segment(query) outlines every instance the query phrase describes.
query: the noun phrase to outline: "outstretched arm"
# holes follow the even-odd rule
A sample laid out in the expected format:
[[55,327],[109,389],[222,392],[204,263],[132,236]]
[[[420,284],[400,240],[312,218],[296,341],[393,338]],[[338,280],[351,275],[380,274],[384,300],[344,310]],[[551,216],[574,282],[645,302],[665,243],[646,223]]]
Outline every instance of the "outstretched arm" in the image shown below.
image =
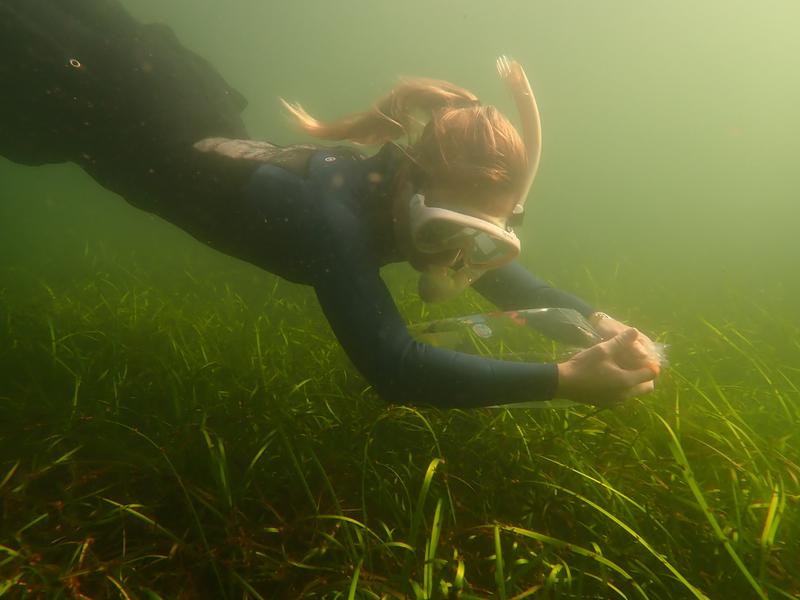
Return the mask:
[[[601,339],[607,340],[623,332],[630,326],[604,313],[597,311],[581,299],[567,292],[554,288],[531,273],[516,260],[507,265],[487,273],[473,284],[473,287],[487,299],[503,310],[514,310],[526,308],[537,308],[554,307],[575,309],[588,319],[600,335]],[[648,344],[653,343],[646,335],[641,334]]]
[[[596,311],[580,298],[552,287],[526,270],[517,260],[507,265],[487,273],[472,285],[476,290],[503,310],[550,307],[573,308],[585,316],[593,326],[603,341],[616,339],[621,335],[629,335],[630,326],[602,312]],[[636,356],[625,368],[649,368],[657,374],[660,370],[659,365],[663,358],[662,350],[644,333],[638,332],[637,336],[623,345]],[[577,392],[577,387],[568,382],[577,374],[579,379],[589,372],[588,381],[596,387],[608,377],[593,377],[585,359],[577,360],[578,368],[573,368],[577,361],[571,360],[558,366],[560,383],[558,393],[561,397],[570,396],[578,400],[583,392]],[[600,358],[604,366],[613,369],[613,364]],[[629,390],[624,393],[630,396],[633,391]],[[594,360],[598,359],[596,354],[591,354]],[[612,389],[612,398],[617,392]]]
[[317,297],[339,341],[355,365],[384,399],[397,403],[469,408],[549,399],[557,396],[591,404],[608,405],[629,397],[651,392],[658,369],[639,342],[640,335],[635,329],[629,329],[559,364],[505,362],[432,347],[414,340],[408,333],[404,323],[378,273],[377,268],[350,269],[344,262],[340,271],[333,270],[316,285]]
[[595,311],[592,307],[576,296],[552,287],[546,282],[533,275],[521,264],[516,260],[506,265],[488,272],[475,282],[473,286],[479,293],[503,310],[513,310],[527,308],[542,308],[546,307],[573,308],[588,318]]
[[433,347],[416,341],[409,334],[388,290],[380,277],[377,265],[369,263],[368,254],[362,249],[351,247],[337,250],[328,268],[315,284],[316,293],[323,310],[336,336],[353,363],[382,396],[389,401],[404,404],[425,404],[443,407],[476,407],[553,398],[558,385],[558,371],[555,364],[514,363],[485,358]]

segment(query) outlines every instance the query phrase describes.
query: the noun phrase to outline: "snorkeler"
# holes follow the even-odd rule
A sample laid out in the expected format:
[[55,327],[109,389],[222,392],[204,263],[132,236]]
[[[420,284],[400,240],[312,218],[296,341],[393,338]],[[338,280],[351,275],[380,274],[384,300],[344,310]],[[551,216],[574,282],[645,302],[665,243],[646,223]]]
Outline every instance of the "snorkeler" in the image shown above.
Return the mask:
[[[304,132],[323,139],[383,146],[368,159],[349,147],[281,146],[249,140],[240,116],[246,102],[202,58],[183,48],[167,26],[139,24],[116,0],[0,0],[0,82],[0,155],[23,165],[74,162],[105,188],[118,194],[131,204],[173,223],[201,242],[296,283],[311,285],[335,334],[350,359],[382,397],[390,401],[453,407],[475,407],[559,397],[602,405],[651,391],[659,367],[646,349],[647,337],[569,294],[553,288],[527,272],[517,260],[521,245],[512,228],[520,222],[541,149],[539,115],[526,77],[519,63],[501,59],[497,69],[517,102],[523,126],[523,137],[495,107],[482,105],[474,93],[439,80],[411,79],[400,83],[371,109],[329,123],[317,121],[297,105],[285,105]],[[505,362],[428,346],[412,339],[379,272],[382,265],[407,260],[420,274],[419,292],[426,302],[451,298],[471,286],[503,310],[548,306],[574,308],[589,319],[605,340],[559,364]]]

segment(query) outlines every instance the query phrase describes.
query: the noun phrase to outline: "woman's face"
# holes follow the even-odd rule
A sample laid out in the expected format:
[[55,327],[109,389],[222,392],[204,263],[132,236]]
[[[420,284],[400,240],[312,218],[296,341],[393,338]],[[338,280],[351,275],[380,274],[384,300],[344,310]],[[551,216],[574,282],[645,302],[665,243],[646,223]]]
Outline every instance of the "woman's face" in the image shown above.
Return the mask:
[[[416,270],[421,272],[430,267],[452,267],[458,260],[461,251],[455,248],[436,253],[423,253],[416,248],[411,239],[409,212],[409,201],[415,190],[411,184],[401,186],[393,201],[393,220],[398,249],[403,257]],[[464,194],[442,188],[432,187],[425,191],[425,205],[454,210],[489,221],[502,227],[511,212],[510,208],[502,214],[492,214],[475,210],[471,207],[478,205],[513,207],[515,199],[509,194],[504,198],[493,198],[493,202],[480,202],[480,198],[472,197],[468,203],[464,201]]]

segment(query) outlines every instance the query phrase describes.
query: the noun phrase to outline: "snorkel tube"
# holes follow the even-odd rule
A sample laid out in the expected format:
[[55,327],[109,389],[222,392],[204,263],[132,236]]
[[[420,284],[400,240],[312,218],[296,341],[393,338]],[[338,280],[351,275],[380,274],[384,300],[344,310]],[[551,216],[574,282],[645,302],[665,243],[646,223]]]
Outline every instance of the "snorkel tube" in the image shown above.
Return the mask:
[[[542,141],[540,113],[528,79],[520,63],[506,56],[500,56],[496,62],[497,71],[511,93],[519,114],[522,127],[522,135],[527,157],[527,172],[516,204],[508,221],[510,225],[521,225],[524,212],[524,206],[538,170],[541,156]],[[456,297],[486,272],[486,269],[477,268],[467,262],[458,268],[435,266],[429,266],[419,277],[418,292],[423,301],[431,303],[443,301]]]
[[541,157],[542,144],[541,121],[539,110],[532,89],[522,66],[516,61],[506,56],[500,56],[496,63],[498,73],[506,84],[515,102],[521,120],[523,141],[526,149],[527,159],[527,172],[525,181],[521,189],[521,194],[510,221],[512,225],[520,224],[524,213],[524,206],[537,173]]

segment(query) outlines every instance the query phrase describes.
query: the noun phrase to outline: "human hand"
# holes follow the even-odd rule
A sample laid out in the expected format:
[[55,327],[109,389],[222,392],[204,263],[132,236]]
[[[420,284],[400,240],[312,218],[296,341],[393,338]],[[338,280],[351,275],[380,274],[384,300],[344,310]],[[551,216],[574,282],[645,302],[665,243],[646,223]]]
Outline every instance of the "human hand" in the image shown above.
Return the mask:
[[640,334],[636,329],[628,328],[607,341],[601,342],[576,354],[568,360],[558,364],[559,383],[557,393],[557,397],[600,406],[608,406],[628,398],[652,392],[654,388],[654,381],[659,371],[658,365],[644,348],[639,339]]
[[[588,320],[600,337],[601,341],[605,341],[610,339],[631,328],[630,326],[625,324],[602,312],[597,312],[590,316]],[[649,362],[653,363],[659,371],[661,364],[665,359],[664,346],[654,342],[643,332],[639,331],[636,343],[649,357]],[[626,363],[620,365],[624,368],[636,368],[635,364]]]
[[[607,340],[611,338],[625,330],[631,327],[615,319],[609,315],[603,312],[595,312],[587,318],[588,320],[600,336],[603,341]],[[643,335],[640,331],[640,335]]]

